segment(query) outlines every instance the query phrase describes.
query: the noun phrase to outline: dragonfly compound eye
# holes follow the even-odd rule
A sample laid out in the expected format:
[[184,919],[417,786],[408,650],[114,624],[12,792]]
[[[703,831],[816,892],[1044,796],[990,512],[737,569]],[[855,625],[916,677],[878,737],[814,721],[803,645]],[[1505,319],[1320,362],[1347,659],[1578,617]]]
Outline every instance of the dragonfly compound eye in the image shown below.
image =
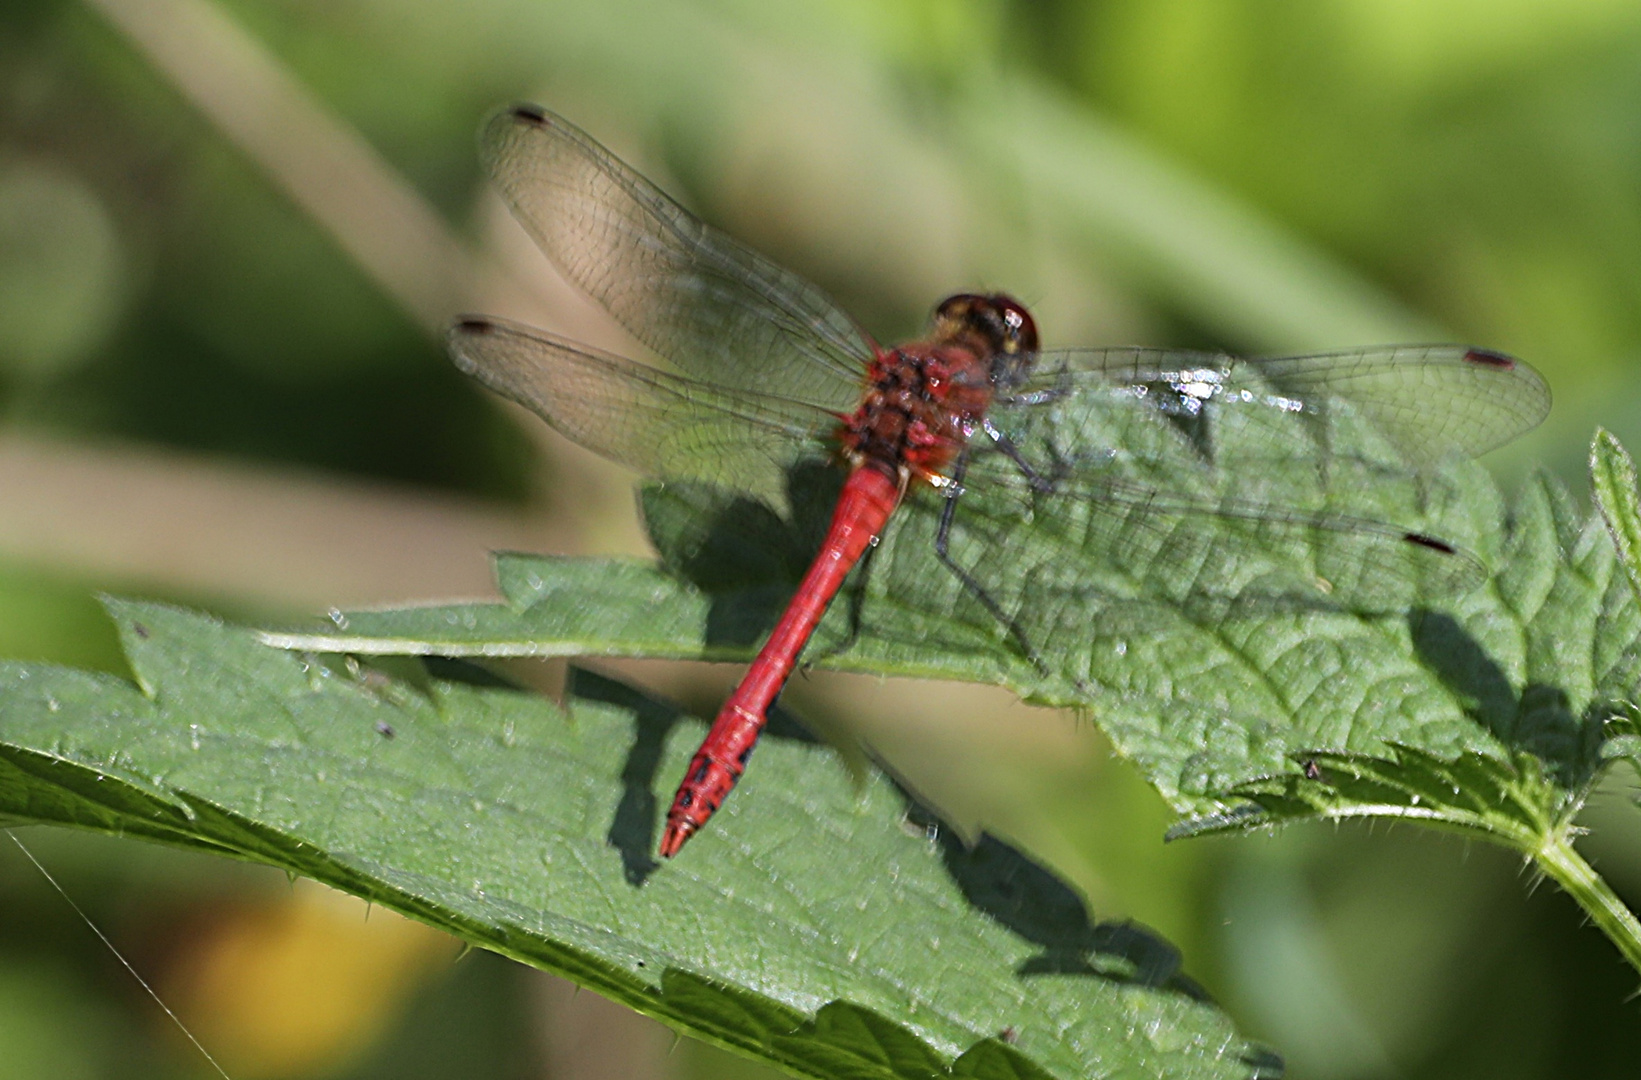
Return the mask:
[[1036,353],[1039,347],[1038,333],[1034,320],[1025,307],[1007,295],[999,294],[989,299],[1004,329],[1002,349],[1010,353]]
[[945,300],[936,311],[935,320],[939,336],[954,337],[961,331],[979,334],[995,352],[1012,355],[1037,352],[1038,338],[1035,322],[1023,306],[1007,295],[957,294]]
[[935,311],[934,319],[937,329],[950,330],[971,323],[974,306],[986,303],[986,298],[975,294],[955,294],[942,301]]

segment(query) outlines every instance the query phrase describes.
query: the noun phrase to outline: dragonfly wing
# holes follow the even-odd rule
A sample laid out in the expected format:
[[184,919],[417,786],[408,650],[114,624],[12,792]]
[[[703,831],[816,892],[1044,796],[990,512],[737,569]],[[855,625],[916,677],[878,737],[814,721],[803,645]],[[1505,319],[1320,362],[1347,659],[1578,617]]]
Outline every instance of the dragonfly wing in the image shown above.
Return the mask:
[[637,338],[692,378],[727,387],[789,397],[833,411],[846,411],[860,395],[863,370],[875,353],[869,338],[820,289],[704,223],[564,119],[532,106],[516,106],[494,115],[482,135],[482,152],[489,170],[516,217],[563,273],[602,305]]
[[1322,416],[1346,407],[1390,442],[1416,467],[1427,468],[1451,456],[1475,456],[1499,446],[1535,427],[1549,413],[1550,391],[1540,375],[1524,362],[1497,352],[1459,345],[1372,347],[1301,356],[1239,359],[1220,354],[1144,348],[1068,350],[1043,354],[1030,378],[1012,393],[1017,400],[1071,393],[1118,399],[1151,396],[1150,407],[1192,414],[1261,410]]
[[1540,374],[1523,361],[1498,352],[1460,345],[1377,347],[1314,355],[1248,360],[1267,382],[1306,401],[1334,396],[1354,403],[1390,436],[1428,447],[1437,455],[1453,452],[1474,456],[1503,445],[1537,426],[1548,415],[1552,395]]
[[[1424,396],[1453,398],[1457,386],[1502,381],[1504,405],[1472,411],[1480,421],[1446,429],[1444,455],[1479,451],[1536,420],[1542,395],[1541,381],[1449,349],[1384,350],[1261,362],[1163,350],[1126,349],[1047,354],[1040,371],[1002,395],[989,415],[990,427],[972,437],[950,548],[976,578],[1002,581],[1000,606],[1014,611],[1066,610],[1072,595],[1175,603],[1248,601],[1367,612],[1394,612],[1459,595],[1483,581],[1486,570],[1443,525],[1443,507],[1455,491],[1429,458],[1408,452],[1409,427],[1444,416],[1394,378],[1401,365],[1426,374]],[[1282,379],[1308,379],[1303,391]],[[1387,416],[1401,427],[1383,431]]]
[[[1190,461],[1196,450],[1181,446],[1181,471],[1167,487],[1101,474],[1091,462],[1045,490],[1005,481],[1019,469],[1005,453],[976,453],[958,494],[920,487],[908,499],[873,563],[874,588],[893,598],[915,596],[956,646],[990,650],[1005,642],[1044,672],[1074,683],[1206,712],[1210,734],[1225,724],[1224,738],[1239,737],[1231,716],[1267,692],[1277,695],[1309,678],[1324,702],[1333,672],[1354,666],[1367,670],[1393,652],[1398,622],[1419,607],[1440,608],[1485,582],[1487,569],[1472,553],[1428,533],[1411,487],[1353,499],[1316,481],[1281,505],[1241,497],[1242,486]],[[961,574],[930,575],[926,555],[946,522],[946,556]],[[1389,675],[1372,689],[1391,700],[1410,691]],[[1274,720],[1285,706],[1302,713],[1306,702],[1271,699],[1268,717]],[[1261,720],[1241,735],[1267,739],[1275,732]]]
[[488,317],[462,319],[449,330],[449,345],[458,367],[496,392],[534,411],[561,433],[593,451],[658,479],[700,481],[751,494],[784,510],[787,470],[798,461],[819,456],[836,416],[794,401],[720,388],[586,348],[535,329]]
[[1280,503],[1264,502],[1237,494],[1247,485],[1211,482],[1161,487],[1112,477],[1066,476],[1042,493],[1017,487],[1000,499],[997,484],[1016,463],[987,453],[973,462],[955,519],[968,531],[976,567],[1018,567],[1014,590],[1065,598],[1080,592],[1181,605],[1238,603],[1266,613],[1274,608],[1345,610],[1363,614],[1399,614],[1422,602],[1443,602],[1462,595],[1484,582],[1488,571],[1478,558],[1431,527],[1416,484],[1388,485],[1382,478],[1369,497],[1356,499],[1318,483]]

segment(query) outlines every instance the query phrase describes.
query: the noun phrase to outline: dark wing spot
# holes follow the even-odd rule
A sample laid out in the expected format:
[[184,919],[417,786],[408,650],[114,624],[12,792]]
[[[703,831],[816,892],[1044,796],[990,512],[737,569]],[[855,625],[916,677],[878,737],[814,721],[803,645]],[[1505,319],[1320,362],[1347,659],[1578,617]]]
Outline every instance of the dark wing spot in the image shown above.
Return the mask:
[[456,321],[453,328],[457,332],[475,335],[481,335],[490,333],[496,328],[494,323],[481,317],[466,316]]
[[513,116],[517,119],[525,122],[544,125],[548,123],[547,115],[541,107],[530,104],[521,104],[513,107],[511,111]]
[[1457,549],[1446,542],[1434,537],[1418,533],[1411,532],[1404,534],[1403,540],[1447,555],[1458,555]]
[[1512,370],[1516,365],[1515,359],[1507,355],[1489,350],[1479,349],[1471,349],[1465,354],[1464,361],[1501,370]]

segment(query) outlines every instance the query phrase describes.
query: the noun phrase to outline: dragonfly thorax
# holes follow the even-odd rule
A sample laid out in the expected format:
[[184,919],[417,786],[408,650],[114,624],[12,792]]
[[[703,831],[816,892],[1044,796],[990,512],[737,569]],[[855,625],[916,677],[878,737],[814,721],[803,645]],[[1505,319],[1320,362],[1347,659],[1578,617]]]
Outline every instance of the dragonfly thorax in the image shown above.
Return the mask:
[[860,408],[844,420],[839,436],[844,458],[853,466],[871,465],[905,480],[934,478],[957,456],[970,434],[979,426],[993,399],[992,355],[982,342],[945,343],[930,340],[881,351],[868,370],[867,387]]

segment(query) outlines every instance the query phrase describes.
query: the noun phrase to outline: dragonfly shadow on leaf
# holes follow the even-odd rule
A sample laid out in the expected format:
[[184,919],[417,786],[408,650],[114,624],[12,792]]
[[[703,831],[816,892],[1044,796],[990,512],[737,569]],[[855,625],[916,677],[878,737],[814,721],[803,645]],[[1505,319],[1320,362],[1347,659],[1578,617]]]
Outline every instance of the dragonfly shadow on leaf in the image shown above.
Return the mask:
[[1412,641],[1420,659],[1464,705],[1467,715],[1507,746],[1537,758],[1560,786],[1571,791],[1582,791],[1595,781],[1603,763],[1601,752],[1606,718],[1620,710],[1612,702],[1594,701],[1578,716],[1564,687],[1529,682],[1518,695],[1502,668],[1477,640],[1451,615],[1419,608],[1408,615]]
[[[427,656],[410,660],[419,660],[420,665],[431,678],[446,682],[455,682],[482,689],[514,690],[528,692],[521,684],[472,660],[453,657]],[[394,658],[371,658],[374,666],[384,666]]]
[[[584,667],[570,666],[565,689],[566,698],[607,704],[633,716],[633,739],[620,773],[621,793],[605,841],[619,851],[627,884],[640,888],[662,864],[655,856],[664,808],[655,795],[655,782],[669,735],[678,723],[690,720],[689,713],[682,708]],[[775,711],[765,736],[813,743],[814,737],[784,711]]]
[[1180,951],[1159,935],[1132,921],[1091,921],[1084,902],[1071,886],[1012,846],[987,833],[972,845],[965,845],[953,830],[937,826],[932,814],[914,803],[907,820],[924,824],[935,837],[946,869],[971,905],[1042,951],[1015,969],[1023,977],[1050,975],[1084,975],[1178,993],[1194,1000],[1208,1000],[1207,992],[1182,972]]
[[653,789],[667,735],[686,714],[681,709],[664,703],[625,684],[580,667],[570,667],[565,688],[566,697],[608,704],[634,716],[633,742],[624,761],[620,778],[622,793],[605,839],[620,852],[625,880],[637,888],[661,865],[654,855],[661,810]]
[[649,484],[639,494],[644,524],[664,566],[711,598],[705,636],[708,645],[752,649],[768,634],[821,545],[844,478],[843,471],[826,462],[817,460],[801,462],[787,472],[787,500],[792,509],[789,521],[763,502],[707,485],[690,483]]

